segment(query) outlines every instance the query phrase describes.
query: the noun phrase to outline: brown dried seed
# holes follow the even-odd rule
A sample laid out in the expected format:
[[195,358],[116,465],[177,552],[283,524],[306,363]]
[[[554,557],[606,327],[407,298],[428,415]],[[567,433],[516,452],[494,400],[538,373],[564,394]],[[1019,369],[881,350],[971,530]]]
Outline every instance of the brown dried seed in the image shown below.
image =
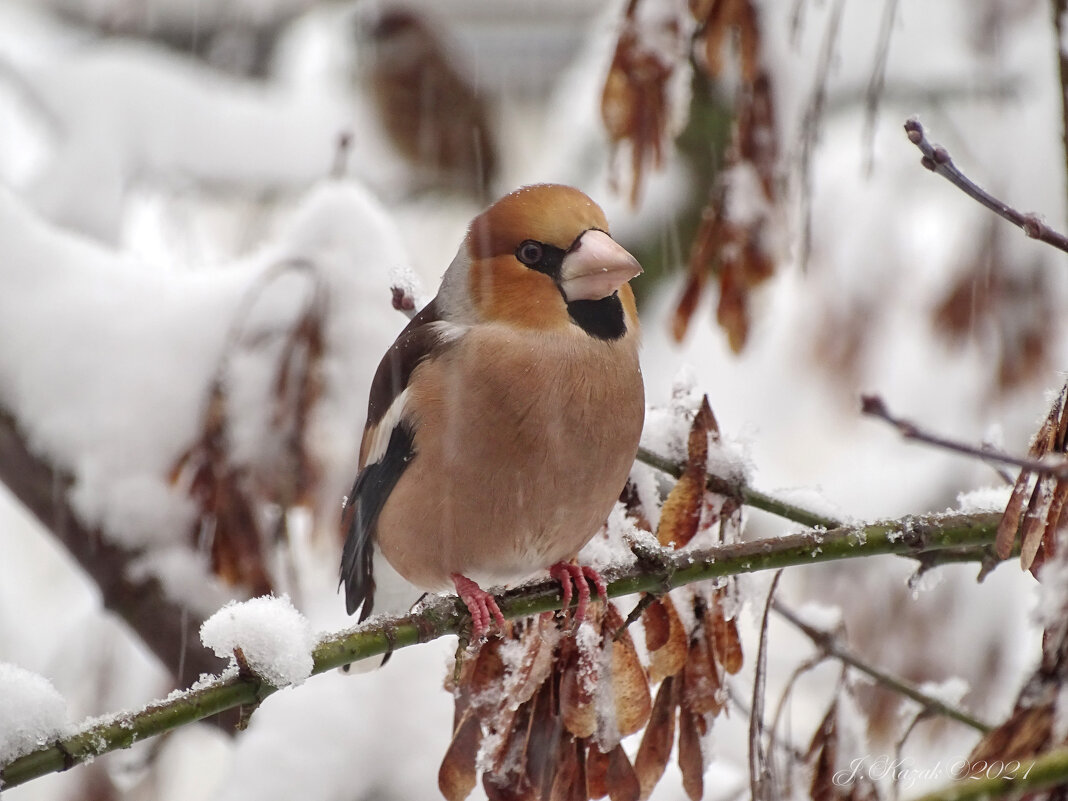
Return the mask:
[[693,801],[699,801],[703,796],[703,782],[704,764],[696,722],[696,716],[684,709],[680,711],[679,720],[680,730],[679,734],[678,763],[683,779],[683,787],[689,797]]
[[640,795],[640,788],[638,779],[621,745],[617,745],[608,755],[608,764],[606,778],[606,784],[611,801],[639,801]]
[[691,640],[688,659],[682,673],[682,708],[698,715],[710,714],[716,715],[721,711],[723,705],[719,695],[721,680],[707,640],[708,632],[702,628],[695,633]]
[[625,630],[618,639],[612,640],[613,634],[618,631],[623,621],[615,605],[608,603],[601,629],[605,647],[611,648],[612,688],[617,727],[622,737],[640,730],[648,720],[651,709],[651,698],[647,675],[637,655],[631,636]]
[[608,755],[599,750],[597,745],[591,743],[586,754],[586,765],[589,799],[600,799],[608,794],[608,766],[609,762]]
[[725,618],[721,600],[721,592],[717,591],[713,596],[711,605],[705,611],[705,625],[712,633],[712,651],[716,660],[728,674],[737,674],[743,665],[743,653],[736,622],[733,618],[729,620]]
[[666,596],[656,604],[662,609],[667,620],[666,640],[663,646],[654,650],[650,649],[649,680],[654,685],[669,676],[676,675],[685,665],[688,655],[688,644],[685,628],[670,597]]
[[635,772],[638,778],[641,792],[641,799],[647,799],[665,771],[674,744],[676,712],[677,706],[674,689],[674,678],[668,677],[661,684],[654,702],[650,720],[646,727],[634,764]]
[[469,713],[456,729],[452,739],[440,766],[438,776],[439,790],[447,801],[463,801],[475,787],[477,777],[476,762],[478,749],[481,742],[481,731],[478,720],[475,715]]

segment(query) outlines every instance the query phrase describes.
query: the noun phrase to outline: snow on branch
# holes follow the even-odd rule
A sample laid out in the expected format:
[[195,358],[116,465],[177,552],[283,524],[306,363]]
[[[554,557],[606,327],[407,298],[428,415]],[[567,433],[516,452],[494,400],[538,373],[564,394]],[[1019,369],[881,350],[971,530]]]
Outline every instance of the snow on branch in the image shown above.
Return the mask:
[[[606,573],[610,598],[642,592],[659,593],[698,581],[770,569],[886,554],[923,558],[945,551],[953,552],[970,546],[988,550],[993,543],[1000,515],[995,513],[929,515],[859,526],[846,526],[830,530],[811,530],[778,538],[728,544],[697,550],[657,550],[655,559],[642,558],[624,570]],[[0,768],[0,787],[9,788],[53,772],[63,771],[98,756],[232,708],[254,707],[277,690],[252,670],[243,668],[226,673],[132,713],[120,713],[19,758]],[[464,636],[469,623],[462,606],[453,595],[436,598],[408,617],[375,621],[325,637],[312,651],[313,675],[388,652],[452,634]],[[561,608],[560,584],[550,581],[519,587],[500,596],[499,605],[506,618],[518,618]]]
[[[67,494],[68,480],[59,468],[33,453],[13,418],[0,406],[0,481],[63,545],[99,588],[104,605],[123,619],[169,671],[180,665],[188,676],[215,672],[222,665],[211,653],[196,646],[195,632],[200,623],[195,614],[170,600],[155,577],[132,578],[132,566],[140,554],[116,545],[82,522],[70,504]],[[175,680],[181,684],[186,678],[176,672]]]

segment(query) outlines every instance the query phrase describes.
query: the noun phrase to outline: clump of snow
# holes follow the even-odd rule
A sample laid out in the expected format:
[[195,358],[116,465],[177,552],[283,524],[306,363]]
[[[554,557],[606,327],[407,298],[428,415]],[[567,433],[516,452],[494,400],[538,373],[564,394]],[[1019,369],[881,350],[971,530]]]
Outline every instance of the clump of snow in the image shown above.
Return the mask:
[[66,702],[47,678],[12,664],[0,661],[0,765],[5,765],[15,759],[60,736],[69,725]]
[[641,441],[641,445],[661,456],[676,460],[684,459],[687,452],[687,437],[691,423],[685,418],[700,406],[702,395],[696,388],[697,380],[692,367],[684,364],[676,374],[672,382],[671,396],[667,406],[650,406],[647,410]]
[[841,625],[843,617],[841,608],[834,605],[828,605],[810,601],[802,605],[796,612],[797,616],[809,625],[824,631],[833,631]]
[[933,590],[945,581],[945,572],[937,570],[926,570],[913,573],[907,580],[907,585],[914,600],[922,594]]
[[1060,620],[1068,606],[1068,560],[1061,558],[1053,558],[1044,563],[1039,570],[1038,577],[1039,583],[1034,618],[1037,625],[1044,629]]
[[1007,484],[998,486],[978,488],[967,492],[958,493],[957,504],[960,511],[966,513],[1001,512],[1006,508],[1013,488]]
[[[641,445],[657,455],[677,461],[684,461],[688,452],[687,444],[694,417],[706,393],[698,384],[693,368],[689,365],[683,365],[673,379],[670,400],[666,406],[652,405],[648,407],[641,441]],[[710,473],[734,482],[747,483],[753,471],[746,444],[735,440],[721,432],[721,436],[715,439],[710,433],[707,463],[707,468]],[[715,398],[710,396],[709,401],[715,415]]]
[[970,689],[969,682],[963,678],[954,676],[939,682],[925,682],[920,686],[920,690],[927,695],[949,706],[954,706],[960,703]]
[[234,649],[240,648],[248,665],[257,675],[276,687],[298,684],[311,675],[313,664],[311,652],[316,642],[316,638],[306,618],[293,606],[288,597],[261,596],[244,602],[230,602],[201,625],[200,634],[202,643],[223,658],[233,658]]
[[622,569],[633,565],[636,559],[629,546],[631,542],[647,533],[637,527],[627,515],[624,504],[617,502],[610,513],[604,528],[596,534],[580,551],[579,558],[582,563],[593,566],[602,571],[609,568]]
[[394,264],[390,266],[389,275],[391,286],[402,291],[405,296],[413,300],[415,309],[420,309],[428,303],[432,297],[426,292],[418,275],[410,264]]

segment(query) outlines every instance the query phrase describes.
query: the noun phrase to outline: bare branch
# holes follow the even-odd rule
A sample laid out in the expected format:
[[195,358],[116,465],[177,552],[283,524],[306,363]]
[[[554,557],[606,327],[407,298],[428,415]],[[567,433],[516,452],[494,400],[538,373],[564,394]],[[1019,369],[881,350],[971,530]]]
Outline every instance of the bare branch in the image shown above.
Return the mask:
[[774,603],[774,596],[782,575],[782,568],[775,573],[770,586],[761,622],[757,661],[755,668],[751,710],[749,725],[749,764],[751,797],[752,801],[770,801],[774,796],[772,784],[772,776],[762,741],[761,733],[764,714],[769,613]]
[[778,602],[772,602],[772,609],[811,639],[820,651],[867,675],[880,685],[921,705],[924,711],[953,719],[982,733],[988,733],[992,727],[970,715],[932,696],[906,680],[891,675],[869,664],[840,643],[838,638],[832,633],[810,625],[785,606]]
[[99,587],[104,606],[126,622],[171,673],[178,685],[185,683],[186,677],[215,672],[223,665],[212,653],[200,647],[196,634],[202,621],[167,598],[156,579],[132,580],[130,566],[139,555],[114,545],[106,536],[83,525],[69,504],[67,493],[70,481],[63,473],[32,452],[10,415],[0,409],[0,480],[43,526],[53,534]]
[[1068,253],[1068,237],[1052,229],[1034,213],[1022,213],[992,195],[973,182],[955,166],[949,153],[945,148],[931,144],[927,139],[922,126],[916,118],[909,118],[904,127],[910,141],[918,147],[923,155],[921,165],[947,179],[973,199],[1023,230],[1027,236],[1043,242]]
[[1053,21],[1055,26],[1055,42],[1061,45],[1057,47],[1058,55],[1059,81],[1061,89],[1060,96],[1060,102],[1062,118],[1062,128],[1061,132],[1064,161],[1065,175],[1068,175],[1068,94],[1068,50],[1064,47],[1068,9],[1068,0],[1051,0]]
[[1061,478],[1068,478],[1068,461],[1060,460],[1056,461],[1042,460],[1014,456],[995,449],[986,444],[977,447],[945,438],[923,430],[913,423],[892,415],[881,397],[874,395],[863,395],[861,399],[862,403],[862,413],[881,419],[895,427],[904,438],[919,441],[949,451],[972,457],[1013,465],[1037,474],[1052,475]]
[[806,268],[811,249],[811,198],[812,192],[811,161],[819,136],[827,98],[827,87],[844,6],[844,0],[836,0],[829,13],[829,17],[822,44],[816,75],[814,89],[802,119],[799,163],[802,185],[800,198],[802,223],[799,261],[803,272]]
[[865,115],[864,136],[868,144],[866,160],[866,170],[870,175],[874,162],[874,138],[879,106],[885,86],[887,62],[894,21],[899,0],[884,0],[883,12],[873,69],[865,93]]

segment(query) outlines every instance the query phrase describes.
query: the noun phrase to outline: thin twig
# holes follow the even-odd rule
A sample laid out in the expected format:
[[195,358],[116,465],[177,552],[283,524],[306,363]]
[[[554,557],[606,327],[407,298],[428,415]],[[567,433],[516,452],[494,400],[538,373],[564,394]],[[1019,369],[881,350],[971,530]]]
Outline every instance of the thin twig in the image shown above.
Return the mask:
[[949,451],[982,459],[1013,465],[1037,474],[1052,475],[1061,478],[1068,478],[1068,461],[1061,460],[1055,461],[1039,460],[1011,455],[984,444],[979,447],[956,441],[925,431],[914,424],[892,414],[881,397],[874,395],[863,395],[861,399],[863,413],[883,420],[895,427],[904,438],[919,441]]
[[773,577],[762,616],[756,666],[754,673],[754,681],[749,728],[749,752],[748,756],[750,777],[751,797],[752,801],[763,801],[773,798],[771,784],[772,777],[761,736],[762,725],[764,717],[769,613],[774,602],[774,596],[782,575],[781,568]]
[[864,136],[867,143],[866,171],[870,176],[874,163],[874,139],[879,107],[885,86],[886,70],[890,43],[892,36],[894,20],[899,0],[884,0],[884,4],[879,36],[872,72],[865,93],[865,115]]
[[927,693],[908,681],[891,675],[871,665],[842,645],[834,634],[812,626],[804,621],[793,612],[778,602],[773,602],[772,607],[777,614],[792,624],[808,637],[824,653],[865,674],[887,689],[916,701],[923,709],[959,722],[985,734],[991,730],[991,726]]
[[[812,511],[751,488],[736,480],[722,477],[710,473],[706,477],[706,487],[710,492],[737,499],[743,504],[812,528],[822,528],[831,529],[840,527],[843,523],[835,518]],[[683,465],[654,453],[645,448],[639,447],[636,457],[638,461],[677,478],[681,476],[684,469]]]
[[[922,708],[914,715],[900,737],[894,742],[894,756],[895,764],[904,764],[902,760],[902,753],[906,742],[920,723],[931,717],[930,709]],[[891,777],[892,797],[894,801],[898,801],[900,797],[900,783],[902,772],[894,770]]]
[[1023,230],[1026,235],[1068,253],[1068,237],[1051,228],[1034,213],[1025,214],[1008,205],[974,183],[955,166],[949,153],[945,148],[931,144],[927,139],[922,126],[916,118],[910,118],[904,125],[908,138],[923,154],[921,165],[947,179],[970,197]]
[[[794,687],[803,675],[821,665],[832,657],[824,652],[818,652],[795,667],[787,681],[784,685],[778,700],[769,731],[769,748],[773,749],[777,740],[777,736],[782,718],[786,710],[787,703],[792,697]],[[799,761],[803,762],[805,757],[802,752]]]
[[806,269],[811,250],[811,216],[812,186],[811,161],[820,133],[827,97],[827,88],[845,0],[837,0],[830,10],[827,26],[825,30],[812,93],[801,122],[800,154],[798,161],[802,184],[800,199],[802,223],[799,261],[803,273]]
[[1057,47],[1060,90],[1062,154],[1064,161],[1063,166],[1068,176],[1068,95],[1065,94],[1068,89],[1068,50],[1064,47],[1068,9],[1068,0],[1051,0],[1052,12],[1055,28],[1055,41],[1062,46]]

